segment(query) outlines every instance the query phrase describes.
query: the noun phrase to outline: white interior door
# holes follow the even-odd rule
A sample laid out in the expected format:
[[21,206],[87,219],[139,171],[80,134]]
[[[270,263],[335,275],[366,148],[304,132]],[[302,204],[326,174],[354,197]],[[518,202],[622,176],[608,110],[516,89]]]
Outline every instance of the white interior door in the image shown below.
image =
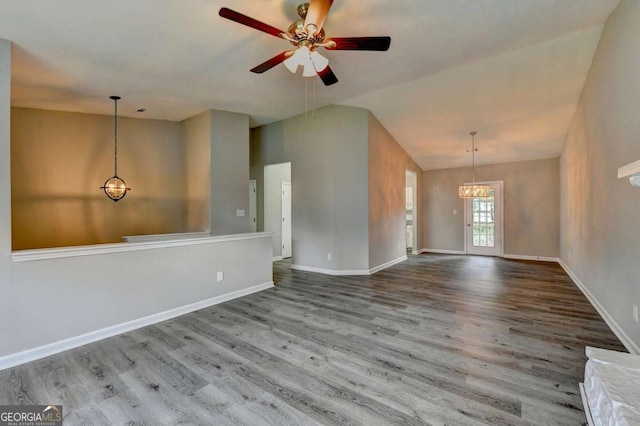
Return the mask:
[[291,182],[282,182],[282,259],[292,257],[292,237],[291,214]]
[[249,181],[249,208],[250,230],[252,232],[257,232],[257,187],[255,178]]
[[491,196],[488,198],[481,198],[465,199],[465,224],[466,230],[465,237],[467,254],[494,256],[503,256],[503,250],[502,193],[502,182],[483,182],[491,187]]

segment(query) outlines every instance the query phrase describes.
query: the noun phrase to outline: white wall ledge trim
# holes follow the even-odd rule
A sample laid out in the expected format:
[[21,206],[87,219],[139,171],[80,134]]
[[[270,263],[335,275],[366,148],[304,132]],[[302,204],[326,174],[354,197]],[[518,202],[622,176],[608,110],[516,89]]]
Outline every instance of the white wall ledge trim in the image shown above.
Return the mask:
[[23,262],[63,258],[117,253],[164,248],[195,245],[208,244],[264,238],[272,238],[273,232],[260,232],[258,233],[252,233],[212,236],[201,237],[197,238],[175,239],[171,239],[163,241],[131,242],[82,246],[65,247],[45,249],[22,250],[12,252],[12,262]]
[[173,318],[195,311],[274,287],[274,283],[271,281],[244,289],[232,292],[155,314],[77,336],[53,343],[5,356],[0,358],[0,371],[71,349],[111,337]]

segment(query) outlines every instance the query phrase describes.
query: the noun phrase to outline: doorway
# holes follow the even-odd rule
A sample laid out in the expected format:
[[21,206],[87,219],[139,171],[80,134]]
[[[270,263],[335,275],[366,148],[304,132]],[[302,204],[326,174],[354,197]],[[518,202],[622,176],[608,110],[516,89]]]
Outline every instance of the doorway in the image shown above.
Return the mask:
[[503,181],[497,182],[481,182],[481,184],[490,186],[490,196],[487,198],[470,198],[465,200],[465,245],[467,254],[491,256],[503,256]]
[[413,254],[418,254],[418,231],[417,227],[418,223],[417,182],[417,176],[416,172],[410,170],[406,170],[405,199],[405,212],[406,234],[406,242],[407,252]]
[[[289,190],[291,189],[291,163],[283,163],[279,164],[267,165],[264,168],[264,232],[273,232],[272,244],[272,256],[274,261],[281,260],[286,257],[291,257],[292,250],[291,209],[291,193],[289,192],[289,196],[288,211],[283,212],[283,183],[289,183]],[[288,241],[283,242],[283,231],[286,232],[283,228],[283,218],[288,217],[289,231],[285,237]],[[288,253],[283,253],[283,245],[286,251],[288,248]]]

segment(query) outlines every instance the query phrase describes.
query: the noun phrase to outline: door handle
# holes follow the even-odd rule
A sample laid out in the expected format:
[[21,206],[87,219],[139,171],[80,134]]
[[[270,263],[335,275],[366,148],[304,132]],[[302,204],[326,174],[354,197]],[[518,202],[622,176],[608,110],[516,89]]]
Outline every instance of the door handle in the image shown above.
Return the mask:
[[467,224],[468,227],[472,226],[470,225],[472,224]]

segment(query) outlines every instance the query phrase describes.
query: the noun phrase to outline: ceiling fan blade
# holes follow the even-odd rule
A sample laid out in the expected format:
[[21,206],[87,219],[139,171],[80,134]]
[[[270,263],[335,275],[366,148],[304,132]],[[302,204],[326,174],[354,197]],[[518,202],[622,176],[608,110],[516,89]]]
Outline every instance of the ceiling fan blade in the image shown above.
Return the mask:
[[329,66],[328,66],[323,70],[319,72],[318,71],[318,75],[326,86],[329,86],[334,84],[338,82],[338,79]]
[[316,35],[322,28],[325,20],[332,5],[333,0],[310,0],[304,24],[305,29],[310,25],[314,25],[316,28],[313,35]]
[[383,36],[379,37],[343,37],[331,38],[325,41],[325,48],[331,50],[355,50],[378,51],[386,51],[389,49],[391,38],[387,36]]
[[285,33],[284,31],[247,16],[240,13],[224,7],[220,9],[219,14],[222,17],[241,24],[258,30],[274,36],[280,38],[282,38],[281,34]]
[[293,51],[287,50],[253,68],[249,71],[256,73],[263,73],[281,63],[293,54]]

